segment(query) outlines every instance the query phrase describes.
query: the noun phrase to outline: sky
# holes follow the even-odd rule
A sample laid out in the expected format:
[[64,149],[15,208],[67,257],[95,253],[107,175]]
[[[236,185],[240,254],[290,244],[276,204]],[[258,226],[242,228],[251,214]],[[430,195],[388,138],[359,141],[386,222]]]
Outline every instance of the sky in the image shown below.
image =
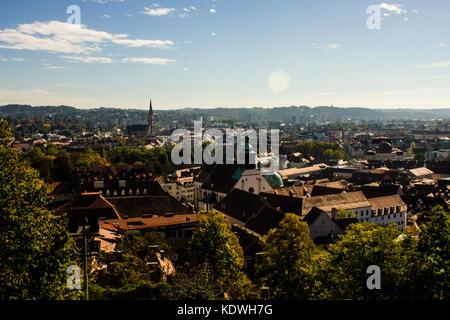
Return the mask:
[[271,107],[296,105],[383,108],[450,108],[450,0],[401,0],[394,2],[355,0],[195,0],[1,0],[0,8],[0,104],[68,105],[80,108],[112,107],[145,109],[152,97],[154,109],[237,107]]

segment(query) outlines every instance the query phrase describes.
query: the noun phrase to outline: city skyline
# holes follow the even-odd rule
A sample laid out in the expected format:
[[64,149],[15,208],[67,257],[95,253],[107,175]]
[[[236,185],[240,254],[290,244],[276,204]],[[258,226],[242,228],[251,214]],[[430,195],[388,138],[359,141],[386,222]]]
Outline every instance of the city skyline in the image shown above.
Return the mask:
[[[0,5],[0,72],[6,76],[0,79],[0,104],[69,105],[80,108],[112,107],[146,109],[151,95],[156,109],[235,107],[272,107],[296,105],[383,108],[449,108],[450,76],[449,39],[445,31],[450,27],[450,3],[443,1],[404,1],[400,2],[348,1],[341,3],[316,1],[312,4],[291,0],[280,3],[273,1],[155,1],[125,0],[15,1],[5,0]],[[382,19],[379,30],[369,29],[367,8],[372,5],[379,6]],[[66,9],[74,5],[80,8],[80,25],[71,25],[66,21],[74,14]]]

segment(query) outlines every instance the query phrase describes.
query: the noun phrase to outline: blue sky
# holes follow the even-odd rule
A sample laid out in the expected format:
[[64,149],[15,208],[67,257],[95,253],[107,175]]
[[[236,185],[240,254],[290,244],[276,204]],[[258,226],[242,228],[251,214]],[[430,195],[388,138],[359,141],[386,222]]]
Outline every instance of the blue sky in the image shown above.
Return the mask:
[[[0,8],[0,104],[16,103],[36,105],[70,105],[81,108],[98,107],[147,108],[150,96],[156,109],[171,109],[187,107],[265,107],[299,105],[386,108],[450,108],[450,4],[449,0],[383,2],[359,0],[163,0],[159,1],[137,0],[1,0]],[[370,4],[379,6],[382,19],[378,30],[368,29],[366,22],[370,15],[365,12]],[[72,5],[80,6],[81,25],[69,25],[67,8]]]

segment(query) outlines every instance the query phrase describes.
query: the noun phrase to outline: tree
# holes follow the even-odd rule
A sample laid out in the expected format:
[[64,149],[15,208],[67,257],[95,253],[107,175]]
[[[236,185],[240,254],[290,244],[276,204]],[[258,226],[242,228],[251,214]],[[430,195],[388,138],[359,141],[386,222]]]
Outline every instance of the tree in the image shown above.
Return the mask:
[[[28,166],[28,162],[20,161],[16,151],[4,145],[0,145],[0,299],[60,299],[74,297],[78,294],[68,291],[66,283],[67,268],[76,261],[76,253],[74,244],[65,228],[65,221],[61,218],[54,217],[50,211],[45,208],[51,200],[48,187],[39,177],[37,171]],[[5,139],[4,134],[0,139]],[[7,131],[6,137],[10,135]]]
[[449,299],[450,295],[450,277],[449,273],[450,267],[450,214],[444,210],[441,206],[435,206],[432,210],[431,220],[429,224],[421,226],[422,230],[419,236],[418,250],[420,254],[420,261],[418,264],[418,271],[419,279],[416,281],[422,285],[418,291],[418,295],[422,298],[429,299]]
[[414,159],[421,162],[425,161],[426,158],[425,157],[424,153],[418,153],[414,155]]
[[72,158],[72,164],[74,168],[79,168],[84,167],[84,168],[109,166],[110,165],[106,158],[103,157],[99,154],[95,152],[92,149],[88,148],[82,153],[73,153]]
[[320,252],[311,239],[308,225],[304,222],[300,221],[299,217],[293,214],[286,214],[285,218],[280,223],[278,228],[272,229],[263,239],[263,248],[264,252],[262,261],[255,266],[256,273],[262,283],[269,287],[274,298],[289,299],[308,299],[313,293],[315,284],[314,275],[316,258],[320,255]]
[[162,289],[162,293],[161,295],[163,299],[174,300],[217,300],[220,296],[220,290],[212,275],[210,268],[207,268],[205,264],[194,268],[183,270],[177,270],[177,272],[174,276],[170,278],[166,284]]
[[71,159],[69,155],[66,151],[60,150],[56,155],[56,156],[53,162],[54,166],[53,165],[52,176],[54,181],[63,181],[67,180],[70,176],[72,172],[72,163]]
[[155,252],[151,251],[148,246],[157,245],[159,250],[164,250],[166,256],[170,261],[175,261],[177,257],[175,253],[161,237],[157,232],[149,232],[142,235],[137,235],[126,237],[123,246],[123,251],[118,257],[116,253],[103,253],[99,258],[98,267],[106,265],[106,268],[101,267],[98,271],[94,273],[92,289],[93,296],[97,299],[101,299],[105,298],[114,299],[128,298],[135,299],[150,299],[158,297],[160,288],[165,283],[165,274],[153,265],[148,264],[156,259]]
[[[395,225],[383,226],[367,223],[351,224],[346,231],[346,234],[341,237],[337,243],[329,245],[328,249],[330,256],[326,270],[322,275],[324,286],[324,297],[335,299],[402,299],[412,283],[411,278],[411,268],[416,258],[415,251],[416,240],[412,239],[410,234],[403,234]],[[381,290],[370,290],[367,286],[367,279],[371,276],[367,272],[368,266],[378,266],[381,271]]]
[[236,299],[246,298],[252,295],[254,290],[250,280],[246,276],[242,270],[244,263],[244,258],[243,251],[240,245],[237,237],[231,230],[231,226],[226,223],[222,214],[214,211],[208,212],[199,212],[198,217],[197,229],[194,233],[190,242],[190,246],[195,265],[200,266],[205,266],[211,269],[211,273],[222,292],[226,292],[232,297]]
[[3,120],[0,120],[0,145],[6,146],[10,146],[12,144],[13,140],[13,136],[10,128],[7,121]]
[[41,148],[37,147],[32,149],[28,152],[20,155],[23,159],[29,159],[31,167],[35,168],[40,174],[40,177],[46,181],[49,182],[53,181],[52,174],[54,170],[54,163],[55,157],[50,155],[45,154]]
[[338,219],[356,218],[357,218],[357,214],[355,214],[353,209],[351,209],[347,210],[341,207],[337,210],[339,211],[337,218]]

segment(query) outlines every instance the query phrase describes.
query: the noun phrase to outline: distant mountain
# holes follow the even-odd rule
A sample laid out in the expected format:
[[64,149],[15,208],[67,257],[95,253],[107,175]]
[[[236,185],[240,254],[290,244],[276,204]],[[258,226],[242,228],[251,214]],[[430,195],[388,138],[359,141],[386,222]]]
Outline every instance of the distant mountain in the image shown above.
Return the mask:
[[[357,108],[344,108],[324,106],[315,107],[299,106],[263,108],[258,107],[252,108],[216,108],[212,109],[190,108],[175,110],[154,110],[160,121],[198,119],[202,116],[205,120],[211,116],[217,121],[230,120],[250,122],[255,121],[282,121],[291,122],[328,121],[338,120],[345,121],[363,120],[374,121],[409,120],[450,119],[450,108],[444,109],[379,109]],[[106,122],[119,124],[146,123],[147,115],[146,110],[109,108],[85,109],[79,109],[68,106],[38,106],[34,107],[27,105],[8,105],[0,107],[0,117],[7,118],[41,119],[49,117],[54,119],[68,121],[72,119],[92,121],[102,123]]]

